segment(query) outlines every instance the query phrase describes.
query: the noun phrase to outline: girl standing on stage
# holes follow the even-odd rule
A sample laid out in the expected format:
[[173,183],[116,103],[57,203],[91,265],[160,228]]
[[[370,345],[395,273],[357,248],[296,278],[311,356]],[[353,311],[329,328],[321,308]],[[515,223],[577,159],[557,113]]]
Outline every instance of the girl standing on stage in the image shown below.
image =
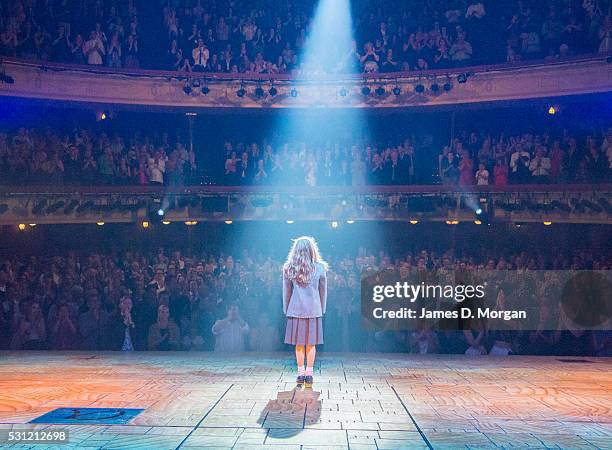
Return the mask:
[[[323,344],[323,336],[322,317],[326,310],[327,290],[327,275],[328,265],[321,257],[315,240],[311,237],[304,236],[295,239],[283,268],[283,310],[287,318],[287,325],[284,343],[294,345],[298,369],[297,383],[300,388],[304,383],[307,388],[312,387],[313,379],[313,368],[316,352],[316,345]],[[303,366],[306,357],[306,368]]]

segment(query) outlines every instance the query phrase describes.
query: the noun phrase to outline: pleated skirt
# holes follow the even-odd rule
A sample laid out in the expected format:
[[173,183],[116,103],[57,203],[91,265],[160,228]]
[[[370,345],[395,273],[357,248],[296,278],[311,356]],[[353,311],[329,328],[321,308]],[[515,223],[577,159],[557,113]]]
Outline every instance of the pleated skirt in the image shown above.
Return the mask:
[[323,334],[322,317],[314,318],[300,318],[288,317],[284,342],[291,345],[320,345],[324,343],[323,338]]

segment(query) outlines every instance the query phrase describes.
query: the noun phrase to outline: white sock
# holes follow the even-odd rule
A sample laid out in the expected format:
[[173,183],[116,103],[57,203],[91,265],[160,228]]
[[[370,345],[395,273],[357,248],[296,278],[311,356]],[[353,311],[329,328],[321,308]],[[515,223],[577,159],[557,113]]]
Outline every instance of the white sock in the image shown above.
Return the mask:
[[305,372],[305,370],[304,366],[298,366],[298,376],[304,376]]
[[307,367],[305,373],[306,376],[313,376],[313,367]]

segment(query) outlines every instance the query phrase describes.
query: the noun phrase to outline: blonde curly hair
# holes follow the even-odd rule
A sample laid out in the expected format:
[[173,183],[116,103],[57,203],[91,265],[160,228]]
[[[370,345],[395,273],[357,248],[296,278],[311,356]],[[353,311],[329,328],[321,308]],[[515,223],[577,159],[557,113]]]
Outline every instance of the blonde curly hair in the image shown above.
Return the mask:
[[289,280],[296,282],[299,286],[303,287],[309,284],[316,271],[316,263],[321,264],[326,272],[328,269],[328,264],[322,258],[319,251],[318,246],[314,238],[309,236],[302,236],[293,240],[293,244],[286,261],[283,266],[283,276]]

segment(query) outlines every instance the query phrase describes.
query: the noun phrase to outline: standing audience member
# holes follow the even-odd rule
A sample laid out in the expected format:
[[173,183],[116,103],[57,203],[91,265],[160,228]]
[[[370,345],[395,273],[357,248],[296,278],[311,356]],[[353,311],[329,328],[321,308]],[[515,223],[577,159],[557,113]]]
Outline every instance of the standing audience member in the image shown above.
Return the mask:
[[215,337],[215,345],[214,352],[236,353],[245,351],[245,338],[249,331],[249,325],[241,318],[238,305],[236,304],[230,304],[227,309],[227,316],[223,319],[216,321],[212,328],[212,332]]
[[[143,7],[145,3],[102,0],[87,3],[63,1],[59,7],[52,1],[24,2],[0,0],[0,10],[3,14],[0,24],[0,56],[108,66],[114,69],[140,67],[140,43],[146,52],[147,68],[186,71],[194,70],[199,72],[260,73],[328,72],[332,73],[420,71],[430,68],[444,68],[474,64],[493,64],[545,57],[549,60],[565,58],[569,55],[612,51],[612,21],[609,10],[593,1],[576,2],[550,7],[548,2],[516,2],[499,7],[485,6],[484,2],[464,2],[463,9],[452,5],[445,9],[416,0],[396,1],[379,8],[376,2],[356,2],[353,6],[356,22],[351,50],[342,55],[332,44],[328,46],[330,56],[305,66],[301,56],[312,18],[307,16],[302,2],[292,2],[275,11],[275,19],[270,21],[266,2],[260,0],[223,2],[211,6],[180,0],[147,5],[145,14],[141,14],[136,5]],[[160,45],[171,50],[162,56],[156,49]]]
[[157,322],[150,326],[148,336],[148,349],[151,350],[160,351],[179,350],[181,340],[179,328],[170,316],[170,312],[168,306],[164,304],[161,304],[158,309],[158,315]]
[[[281,323],[279,303],[280,287],[275,276],[281,261],[267,255],[266,250],[244,252],[239,259],[207,250],[197,250],[187,256],[177,251],[154,251],[144,248],[96,253],[85,248],[73,253],[61,251],[54,255],[33,255],[14,251],[0,261],[0,343],[3,348],[69,350],[155,350],[211,350],[240,352],[245,350],[272,351],[279,349],[278,334]],[[355,248],[355,254],[335,257],[329,277],[330,295],[337,299],[324,324],[327,332],[336,336],[333,351],[350,351],[364,348],[370,337],[377,339],[379,350],[425,353],[438,352],[464,353],[471,346],[470,353],[483,354],[588,352],[602,354],[609,352],[606,334],[577,334],[540,331],[529,335],[513,330],[495,332],[491,322],[475,322],[469,334],[432,332],[423,325],[415,334],[382,332],[376,337],[360,330],[358,324],[359,274],[365,271],[389,270],[397,272],[402,280],[423,279],[428,267],[443,277],[462,274],[463,278],[472,271],[497,269],[514,282],[518,270],[532,272],[544,269],[608,270],[612,263],[604,248],[584,246],[578,251],[557,246],[542,247],[532,244],[540,237],[524,234],[520,249],[495,257],[485,249],[466,243],[461,250],[442,249],[432,241],[437,251],[395,248],[394,258],[384,252]],[[521,305],[534,304],[558,282],[554,277],[538,288],[519,291],[520,299],[512,295],[497,295],[497,310],[511,310],[517,300]],[[549,330],[552,311],[540,307],[540,330]],[[226,315],[222,312],[230,299],[239,303],[240,307],[230,304]],[[257,323],[251,330],[247,323]]]
[[101,307],[100,297],[97,291],[93,289],[87,293],[87,311],[83,313],[79,316],[79,337],[81,350],[108,350],[108,334],[111,315]]
[[26,314],[19,319],[17,323],[17,330],[11,343],[11,349],[18,350],[41,350],[45,349],[47,336],[46,327],[40,304],[36,301],[31,301],[26,307]]
[[547,183],[549,179],[549,176],[551,168],[551,163],[550,159],[546,156],[546,152],[544,148],[540,147],[536,151],[536,156],[531,161],[529,165],[529,169],[532,176],[531,181],[535,183]]
[[480,163],[478,169],[475,174],[476,184],[480,186],[483,185],[488,185],[489,183],[489,173],[487,169],[486,170],[485,165],[484,163]]

